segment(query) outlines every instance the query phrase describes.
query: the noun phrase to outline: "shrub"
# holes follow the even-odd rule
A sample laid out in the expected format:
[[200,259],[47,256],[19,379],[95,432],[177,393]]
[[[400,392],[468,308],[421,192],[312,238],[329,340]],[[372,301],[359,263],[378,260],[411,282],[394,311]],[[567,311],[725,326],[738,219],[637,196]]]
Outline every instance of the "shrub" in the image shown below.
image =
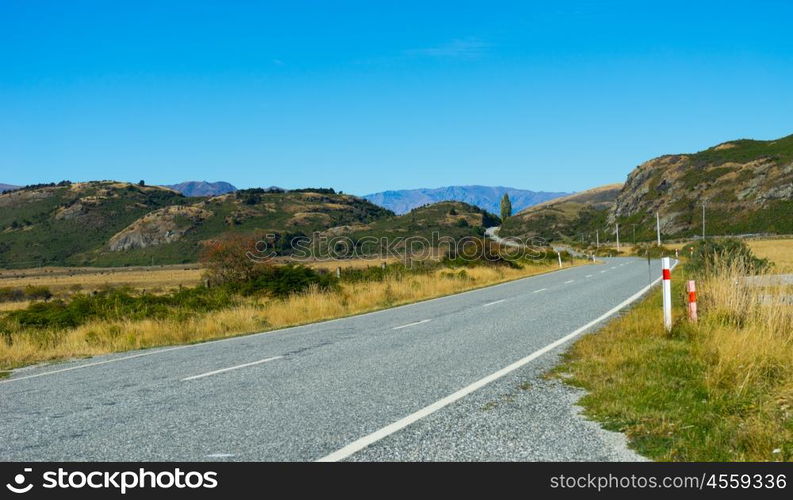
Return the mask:
[[283,298],[292,294],[306,292],[312,285],[322,292],[338,289],[337,279],[328,272],[319,272],[305,266],[289,264],[284,266],[264,265],[257,266],[252,277],[245,281],[228,285],[230,289],[246,295],[262,292],[276,297]]
[[206,268],[207,277],[213,284],[220,285],[227,283],[238,283],[252,279],[257,263],[252,257],[256,254],[257,240],[250,236],[231,233],[207,244],[200,255],[200,261]]
[[30,300],[49,300],[53,295],[48,287],[44,286],[38,286],[28,285],[24,291],[25,296]]
[[726,265],[735,268],[742,274],[757,274],[765,271],[770,267],[769,260],[759,258],[754,255],[748,245],[740,240],[732,238],[725,239],[713,239],[701,240],[693,244],[687,245],[683,250],[683,255],[689,255],[690,259],[686,266],[689,272],[708,275],[714,273],[720,268]]
[[25,293],[22,289],[14,288],[0,288],[0,302],[22,301],[25,297]]

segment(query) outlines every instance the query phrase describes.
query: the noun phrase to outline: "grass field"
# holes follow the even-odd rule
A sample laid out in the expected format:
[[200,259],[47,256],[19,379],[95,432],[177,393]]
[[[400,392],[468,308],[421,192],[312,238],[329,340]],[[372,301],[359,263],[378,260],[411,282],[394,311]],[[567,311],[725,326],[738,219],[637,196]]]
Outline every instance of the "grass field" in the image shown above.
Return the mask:
[[[456,293],[476,288],[556,270],[557,264],[548,262],[540,264],[526,264],[521,268],[483,266],[460,269],[441,269],[428,274],[390,276],[382,281],[343,282],[339,290],[334,292],[323,292],[312,290],[283,299],[248,297],[239,297],[233,306],[207,313],[188,311],[161,319],[110,321],[94,321],[72,328],[25,329],[4,332],[13,342],[0,342],[0,370],[8,370],[29,364],[159,346],[197,342],[255,332],[259,332],[353,315]],[[582,259],[576,265],[587,264]]]
[[766,258],[773,262],[774,266],[772,270],[773,273],[793,273],[793,238],[789,239],[748,240],[747,242],[755,254],[762,258]]
[[[700,322],[691,323],[685,319],[684,269],[679,268],[672,274],[676,324],[670,334],[662,328],[661,296],[658,289],[636,307],[595,334],[584,337],[573,346],[556,372],[571,383],[586,389],[588,393],[580,402],[587,415],[610,429],[625,433],[634,449],[651,459],[668,461],[793,461],[793,305],[782,305],[781,296],[791,294],[791,288],[735,287],[740,274],[734,266],[723,264],[718,274],[697,281]],[[780,253],[786,257],[789,241],[774,240],[766,256]]]

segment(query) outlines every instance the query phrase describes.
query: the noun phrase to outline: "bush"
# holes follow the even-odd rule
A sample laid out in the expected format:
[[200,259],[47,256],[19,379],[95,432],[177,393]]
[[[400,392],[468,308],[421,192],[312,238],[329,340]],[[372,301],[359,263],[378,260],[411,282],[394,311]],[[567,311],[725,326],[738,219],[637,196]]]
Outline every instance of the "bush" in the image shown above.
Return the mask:
[[207,269],[206,275],[212,284],[219,285],[230,283],[237,283],[247,281],[253,278],[257,263],[252,257],[257,255],[257,241],[255,237],[231,233],[207,244],[200,255],[200,261]]
[[22,289],[14,288],[0,288],[0,302],[22,301],[25,297],[25,293]]
[[264,265],[257,266],[251,278],[245,281],[229,284],[229,289],[246,295],[250,295],[261,292],[277,297],[283,298],[292,294],[306,292],[310,287],[314,286],[321,291],[328,291],[338,289],[337,279],[328,272],[319,272],[305,266],[289,264],[284,266]]
[[30,300],[49,300],[53,295],[48,287],[42,286],[36,286],[28,285],[24,291],[25,296]]
[[754,255],[748,245],[740,240],[732,238],[725,239],[712,239],[702,240],[684,247],[682,254],[690,257],[686,267],[689,272],[703,274],[712,274],[725,265],[735,268],[740,273],[745,275],[762,273],[770,267],[769,260],[759,258]]
[[134,294],[130,289],[116,289],[104,290],[92,295],[78,294],[68,302],[60,300],[30,304],[26,309],[9,312],[6,317],[7,321],[15,322],[22,326],[40,328],[66,328],[75,327],[95,319],[109,320],[157,318],[163,318],[173,314],[202,312],[220,309],[233,304],[233,296],[223,288],[211,289],[197,288],[184,288],[168,295]]

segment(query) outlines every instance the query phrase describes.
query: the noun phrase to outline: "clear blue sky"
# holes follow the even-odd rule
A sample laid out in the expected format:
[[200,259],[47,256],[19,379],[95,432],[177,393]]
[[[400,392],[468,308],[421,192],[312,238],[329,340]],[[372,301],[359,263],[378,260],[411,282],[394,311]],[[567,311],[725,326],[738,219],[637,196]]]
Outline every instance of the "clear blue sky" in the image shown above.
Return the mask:
[[389,2],[121,1],[115,2],[4,0],[0,4],[0,182],[22,184],[62,180],[114,179],[162,184],[188,180],[226,180],[238,186],[328,186],[358,194],[393,189],[461,184],[503,185],[538,190],[572,191],[623,180],[632,167],[659,154],[696,151],[732,138],[772,139],[793,133],[793,1],[712,2],[574,2]]

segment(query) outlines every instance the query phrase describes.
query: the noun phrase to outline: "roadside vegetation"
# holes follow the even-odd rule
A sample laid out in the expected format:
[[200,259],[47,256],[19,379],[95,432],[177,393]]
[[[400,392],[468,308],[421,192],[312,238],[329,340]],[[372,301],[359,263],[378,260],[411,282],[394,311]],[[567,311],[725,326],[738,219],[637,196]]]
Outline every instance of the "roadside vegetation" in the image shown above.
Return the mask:
[[[470,247],[479,257],[451,254],[436,259],[408,262],[374,262],[365,267],[355,260],[348,265],[341,261],[331,270],[292,264],[256,263],[244,255],[254,242],[238,235],[219,240],[207,248],[202,258],[207,286],[182,287],[160,294],[124,287],[109,287],[88,292],[78,290],[64,298],[50,297],[33,300],[24,308],[0,313],[0,370],[7,370],[33,363],[160,346],[189,343],[309,323],[372,311],[455,293],[558,269],[555,252],[547,252],[547,258],[513,259],[501,257],[495,244],[483,239]],[[563,254],[565,266],[583,263]]]
[[[660,291],[656,290],[637,306],[596,333],[582,338],[567,352],[565,362],[557,368],[556,374],[589,392],[580,402],[588,416],[602,423],[606,428],[626,433],[632,447],[649,458],[666,461],[793,461],[793,305],[786,301],[793,293],[792,287],[745,286],[742,277],[773,269],[768,262],[753,255],[748,246],[737,240],[718,241],[708,240],[685,248],[681,254],[692,257],[673,272],[674,326],[670,334],[663,330]],[[699,322],[693,323],[687,320],[684,284],[686,279],[697,279]]]

